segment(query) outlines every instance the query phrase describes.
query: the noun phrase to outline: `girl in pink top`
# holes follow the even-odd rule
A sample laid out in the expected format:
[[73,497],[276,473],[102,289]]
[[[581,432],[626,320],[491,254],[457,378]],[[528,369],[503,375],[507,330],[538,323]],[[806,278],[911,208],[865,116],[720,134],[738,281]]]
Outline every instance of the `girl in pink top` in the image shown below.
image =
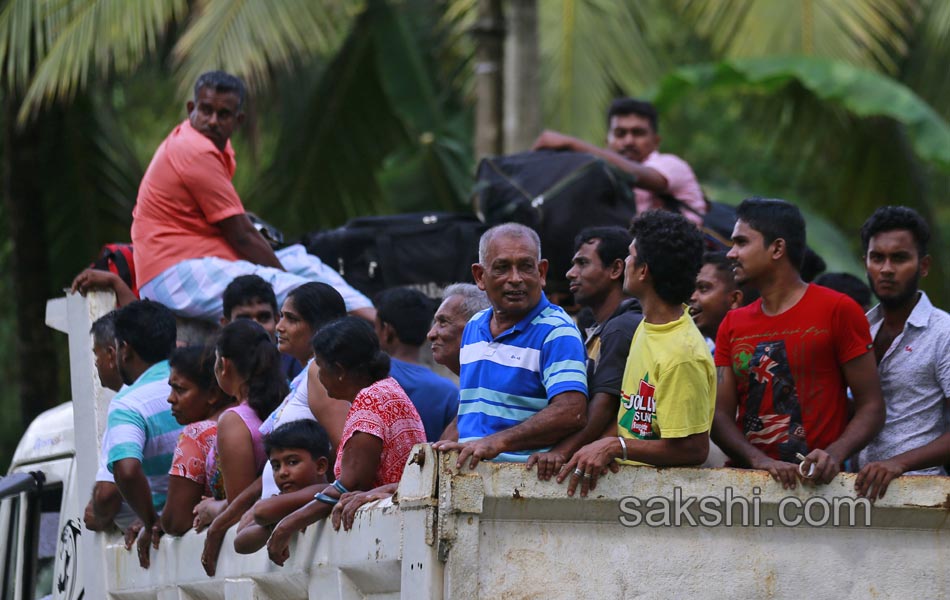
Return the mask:
[[171,406],[171,413],[180,424],[185,425],[176,447],[170,472],[167,500],[161,517],[163,530],[173,535],[181,535],[192,527],[194,509],[203,496],[210,495],[210,481],[214,468],[208,468],[208,462],[213,453],[217,430],[217,420],[220,414],[234,405],[235,400],[221,391],[214,375],[215,356],[212,349],[201,347],[188,347],[175,350],[169,359],[170,369],[169,384],[171,391],[168,401]]
[[[263,421],[252,407],[243,400],[240,404],[230,407],[220,415],[217,428],[221,428],[222,419],[229,424],[224,426],[226,430],[231,427],[234,435],[238,437],[239,446],[238,450],[243,450],[246,439],[244,435],[245,428],[250,434],[250,441],[253,454],[253,462],[248,464],[248,468],[252,464],[255,475],[251,481],[259,475],[266,461],[266,456],[264,452],[262,435],[259,430]],[[218,501],[235,495],[228,495],[224,474],[218,454],[217,443],[209,457],[208,464],[210,495]],[[247,485],[237,489],[237,493],[243,490]],[[241,469],[238,476],[246,470]],[[236,478],[232,474],[232,482]],[[236,488],[232,487],[232,494]]]
[[262,422],[288,393],[288,385],[280,367],[280,357],[276,346],[266,331],[257,323],[249,319],[238,319],[227,325],[220,333],[215,347],[216,359],[214,370],[219,385],[224,392],[235,397],[240,405],[223,412],[219,419],[215,454],[221,483],[212,478],[212,490],[223,488],[225,500],[203,502],[196,510],[196,528],[200,529],[211,522],[226,506],[226,499],[233,499],[254,482],[260,474],[266,458],[259,429]]
[[267,332],[257,323],[248,319],[239,319],[229,324],[221,331],[216,346],[215,374],[222,390],[236,397],[241,405],[224,412],[219,419],[218,430],[217,454],[227,499],[235,497],[257,478],[266,458],[259,430],[261,423],[289,392],[286,379],[280,370],[280,357],[276,346]]

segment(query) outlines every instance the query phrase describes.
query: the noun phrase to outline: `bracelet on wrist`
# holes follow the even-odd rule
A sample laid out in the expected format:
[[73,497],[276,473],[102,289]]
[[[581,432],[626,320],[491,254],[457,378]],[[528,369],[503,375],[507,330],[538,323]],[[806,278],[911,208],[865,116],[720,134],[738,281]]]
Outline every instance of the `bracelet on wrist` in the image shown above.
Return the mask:
[[628,453],[626,443],[622,436],[618,436],[619,441],[622,449],[622,460],[627,461],[628,459]]
[[314,497],[314,499],[320,502],[327,504],[331,506],[338,504],[338,499],[329,496],[319,491]]

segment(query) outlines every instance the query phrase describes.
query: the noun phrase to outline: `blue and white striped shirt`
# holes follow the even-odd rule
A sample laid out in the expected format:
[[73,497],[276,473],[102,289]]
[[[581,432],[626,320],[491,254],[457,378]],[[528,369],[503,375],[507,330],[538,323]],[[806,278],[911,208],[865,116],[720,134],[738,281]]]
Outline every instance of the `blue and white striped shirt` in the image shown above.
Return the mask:
[[182,427],[171,414],[167,400],[171,390],[167,382],[170,372],[168,361],[161,361],[148,368],[137,380],[114,397],[109,406],[107,430],[103,440],[102,452],[107,455],[106,466],[111,474],[116,462],[128,458],[139,460],[149,483],[154,506],[158,511],[164,506],[168,485],[168,473]]
[[[579,331],[570,317],[559,307],[552,304],[542,295],[541,301],[527,316],[514,326],[496,337],[492,336],[490,328],[492,308],[475,314],[464,329],[460,354],[460,401],[458,417],[459,442],[464,442],[482,438],[517,425],[531,417],[547,406],[552,398],[564,392],[577,391],[587,396],[586,353]],[[524,462],[532,453],[548,449],[541,448],[500,454],[495,461]]]

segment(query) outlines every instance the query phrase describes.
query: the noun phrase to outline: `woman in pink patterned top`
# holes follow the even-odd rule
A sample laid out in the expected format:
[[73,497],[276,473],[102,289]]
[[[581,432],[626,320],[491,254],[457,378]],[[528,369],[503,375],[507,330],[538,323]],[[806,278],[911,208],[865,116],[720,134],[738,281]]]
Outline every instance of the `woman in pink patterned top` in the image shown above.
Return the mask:
[[270,558],[281,566],[289,556],[289,540],[292,533],[328,516],[341,495],[347,491],[366,490],[398,482],[413,445],[426,442],[423,424],[414,406],[398,383],[389,376],[390,358],[380,350],[378,340],[370,324],[356,317],[346,317],[327,325],[316,334],[313,340],[315,362],[319,368],[319,378],[329,396],[338,400],[352,402],[345,421],[334,468],[335,482],[328,486],[313,486],[297,493],[316,494],[311,501],[279,522],[272,533],[267,545]]
[[170,370],[169,384],[172,390],[168,399],[172,414],[179,423],[185,425],[176,447],[171,467],[166,504],[161,516],[162,530],[173,535],[182,535],[192,527],[194,507],[199,503],[202,497],[210,495],[210,474],[214,471],[207,466],[215,444],[218,416],[227,409],[235,405],[235,400],[221,391],[214,376],[215,355],[213,349],[201,347],[188,347],[175,350],[169,360]]

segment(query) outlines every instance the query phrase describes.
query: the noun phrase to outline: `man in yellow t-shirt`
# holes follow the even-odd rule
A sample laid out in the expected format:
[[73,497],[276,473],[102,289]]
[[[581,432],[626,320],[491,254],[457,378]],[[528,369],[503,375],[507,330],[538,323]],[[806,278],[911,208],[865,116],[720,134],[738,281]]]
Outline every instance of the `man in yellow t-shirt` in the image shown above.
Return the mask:
[[[618,433],[626,439],[639,440],[654,440],[680,438],[696,435],[708,440],[715,403],[715,370],[705,342],[686,311],[677,320],[660,325],[644,322],[634,335],[622,382],[621,403],[618,415]],[[623,461],[621,456],[620,462],[626,464],[644,464],[634,460]],[[628,459],[636,456],[628,443]],[[700,464],[705,457],[693,464]]]
[[668,466],[700,465],[706,458],[715,403],[716,378],[714,364],[701,334],[690,318],[685,304],[692,293],[696,276],[701,266],[703,242],[700,232],[679,214],[662,211],[649,211],[636,219],[631,226],[632,239],[625,267],[624,291],[640,300],[644,318],[633,338],[623,377],[617,435],[602,438],[581,448],[559,473],[558,482],[570,478],[567,494],[572,496],[579,483],[582,497],[595,487],[597,478],[617,463]]

